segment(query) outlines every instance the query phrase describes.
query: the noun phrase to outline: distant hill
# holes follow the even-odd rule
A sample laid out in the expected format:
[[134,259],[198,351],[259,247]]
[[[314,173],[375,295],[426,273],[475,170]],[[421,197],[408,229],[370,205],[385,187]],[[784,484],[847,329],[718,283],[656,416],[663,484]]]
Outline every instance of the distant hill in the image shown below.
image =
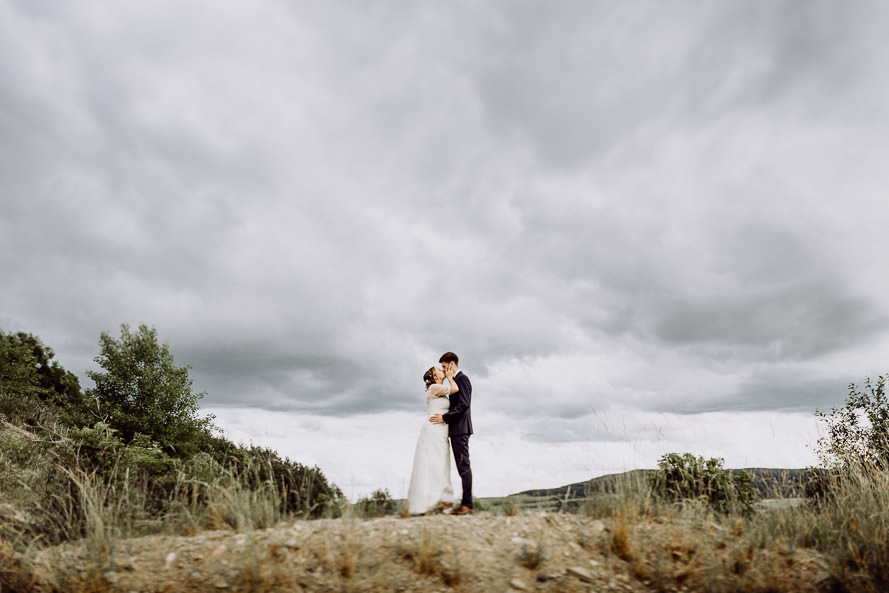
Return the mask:
[[627,486],[643,484],[654,470],[638,469],[620,473],[601,476],[582,482],[575,483],[555,488],[530,490],[517,493],[511,496],[554,497],[564,499],[586,498],[595,494],[612,493]]
[[[584,481],[555,488],[528,490],[510,496],[550,497],[562,500],[584,499],[598,494],[613,493],[618,489],[645,485],[650,474],[656,470],[638,469],[621,473],[604,475]],[[746,471],[754,476],[754,484],[762,498],[786,498],[803,496],[805,469],[753,468],[729,470],[735,473]]]
[[[754,476],[754,484],[763,499],[776,498],[789,498],[805,496],[805,483],[806,469],[751,468],[743,469]],[[743,470],[731,470],[736,473]]]

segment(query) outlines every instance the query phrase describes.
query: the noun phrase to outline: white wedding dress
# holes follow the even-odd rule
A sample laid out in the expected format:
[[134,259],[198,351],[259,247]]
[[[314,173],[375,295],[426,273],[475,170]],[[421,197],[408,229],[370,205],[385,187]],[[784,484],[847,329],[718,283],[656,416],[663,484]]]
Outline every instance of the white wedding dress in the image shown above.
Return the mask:
[[438,507],[443,503],[455,503],[456,501],[450,479],[451,459],[447,424],[434,424],[428,420],[433,414],[443,414],[449,410],[448,388],[440,384],[432,384],[427,391],[427,414],[416,445],[411,478],[408,494],[408,509],[410,514],[422,514]]

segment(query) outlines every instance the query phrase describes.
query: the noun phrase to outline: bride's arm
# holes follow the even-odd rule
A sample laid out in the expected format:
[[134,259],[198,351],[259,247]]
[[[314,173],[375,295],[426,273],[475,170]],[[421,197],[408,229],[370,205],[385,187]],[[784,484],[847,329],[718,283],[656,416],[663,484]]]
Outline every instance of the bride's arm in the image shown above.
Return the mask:
[[429,387],[429,392],[432,396],[437,397],[444,397],[448,395],[447,389],[441,384],[434,384]]

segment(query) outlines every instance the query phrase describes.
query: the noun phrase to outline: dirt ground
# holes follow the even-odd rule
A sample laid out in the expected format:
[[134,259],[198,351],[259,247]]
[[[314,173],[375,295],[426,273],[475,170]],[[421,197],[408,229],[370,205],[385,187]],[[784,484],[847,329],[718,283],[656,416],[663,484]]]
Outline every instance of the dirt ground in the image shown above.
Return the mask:
[[434,591],[497,592],[526,591],[555,592],[592,591],[826,591],[830,578],[825,560],[811,550],[780,551],[764,547],[752,550],[739,535],[720,525],[678,525],[668,521],[599,519],[578,515],[537,512],[513,515],[482,513],[460,517],[440,514],[422,517],[301,521],[244,533],[223,530],[205,531],[189,536],[154,536],[118,541],[111,552],[91,551],[82,544],[50,548],[28,555],[5,556],[7,590],[42,591],[185,592],[271,591],[292,592]]

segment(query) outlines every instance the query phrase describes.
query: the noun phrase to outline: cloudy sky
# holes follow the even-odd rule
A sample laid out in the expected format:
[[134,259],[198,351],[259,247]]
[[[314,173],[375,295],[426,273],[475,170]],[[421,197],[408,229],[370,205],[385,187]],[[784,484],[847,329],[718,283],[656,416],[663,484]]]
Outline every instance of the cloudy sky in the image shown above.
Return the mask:
[[405,496],[414,444],[425,415],[421,375],[446,350],[456,351],[473,383],[473,459],[477,495],[497,495],[655,464],[669,450],[725,457],[728,466],[800,467],[813,462],[814,410],[841,404],[848,384],[889,371],[889,202],[889,4],[874,2],[361,1],[178,1],[94,3],[35,0],[0,0],[0,329],[35,333],[88,385],[101,331],[118,335],[120,323],[153,325],[181,364],[190,364],[202,404],[231,438],[274,447],[295,460],[318,465],[352,497],[382,486]]

